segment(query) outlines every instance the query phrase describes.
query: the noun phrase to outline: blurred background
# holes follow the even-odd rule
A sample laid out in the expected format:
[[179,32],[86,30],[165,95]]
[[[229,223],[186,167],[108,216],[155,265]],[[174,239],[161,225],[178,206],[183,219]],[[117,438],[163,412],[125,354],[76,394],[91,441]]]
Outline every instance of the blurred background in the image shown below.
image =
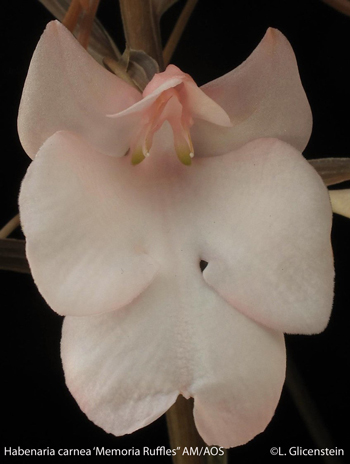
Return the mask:
[[[350,100],[350,68],[349,64],[350,18],[334,10],[319,0],[199,0],[172,60],[176,65],[189,74],[201,85],[231,70],[247,58],[270,26],[277,28],[286,35],[295,51],[302,81],[315,118],[313,133],[305,153],[306,158],[337,157],[350,156],[349,118]],[[78,407],[66,388],[59,353],[62,318],[49,309],[38,292],[30,275],[0,270],[3,353],[2,381],[4,390],[2,402],[3,446],[27,448],[91,448],[95,446],[118,449],[169,446],[164,417],[147,427],[128,436],[118,438],[107,434],[88,420]],[[344,464],[350,454],[347,425],[349,416],[349,379],[350,239],[350,220],[335,215],[332,235],[336,272],[334,308],[330,324],[324,333],[316,336],[286,336],[288,361],[294,362],[332,440],[334,447],[345,449]],[[18,212],[17,199],[21,181],[30,161],[20,145],[16,130],[16,119],[21,92],[32,53],[41,34],[52,16],[37,0],[15,1],[2,4],[1,51],[1,108],[2,112],[1,199],[0,227]],[[265,432],[246,445],[229,451],[229,463],[273,462],[283,458],[269,455],[272,446],[288,450],[292,445],[307,448],[317,447],[288,390],[285,386],[275,415]],[[98,16],[122,51],[125,45],[117,0],[101,0]],[[165,42],[185,2],[181,0],[162,17],[162,31]],[[171,463],[171,457],[147,458],[160,463]],[[141,458],[120,458],[121,462],[133,462]],[[313,464],[324,462],[321,458],[312,457]],[[18,230],[12,237],[23,238]],[[284,463],[293,458],[283,457]]]

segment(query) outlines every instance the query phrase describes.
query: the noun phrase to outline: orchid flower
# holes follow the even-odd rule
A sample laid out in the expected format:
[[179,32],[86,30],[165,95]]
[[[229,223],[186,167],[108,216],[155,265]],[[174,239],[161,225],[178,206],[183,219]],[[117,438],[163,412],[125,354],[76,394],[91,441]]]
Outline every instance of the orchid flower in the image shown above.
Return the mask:
[[[67,386],[81,408],[94,423],[116,436],[130,433],[156,420],[181,396],[194,398],[194,418],[199,432],[206,443],[229,447],[245,443],[264,430],[274,413],[284,383],[286,358],[283,333],[313,334],[324,330],[329,319],[333,295],[333,261],[330,239],[332,213],[328,193],[320,177],[300,153],[309,141],[312,119],[291,46],[279,31],[270,29],[251,56],[237,69],[199,88],[192,78],[173,65],[154,77],[142,94],[95,62],[62,25],[55,21],[49,24],[34,52],[23,93],[19,114],[19,133],[24,150],[34,158],[23,182],[20,195],[20,215],[27,242],[27,255],[35,282],[51,309],[64,316],[61,351]],[[202,273],[200,261],[209,263]]]

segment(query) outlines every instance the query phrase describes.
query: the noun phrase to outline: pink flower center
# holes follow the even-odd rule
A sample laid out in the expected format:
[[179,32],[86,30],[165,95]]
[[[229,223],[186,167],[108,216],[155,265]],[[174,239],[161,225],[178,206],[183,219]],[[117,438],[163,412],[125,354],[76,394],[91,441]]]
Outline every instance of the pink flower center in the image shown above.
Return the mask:
[[183,90],[184,84],[180,84],[175,87],[169,88],[163,91],[144,113],[141,122],[141,127],[136,137],[134,145],[132,149],[132,162],[134,165],[139,163],[149,156],[153,141],[154,134],[160,129],[165,121],[168,121],[172,128],[174,139],[174,146],[178,157],[183,164],[190,165],[194,152],[190,134],[190,128],[193,124],[193,119],[186,104],[186,99]]

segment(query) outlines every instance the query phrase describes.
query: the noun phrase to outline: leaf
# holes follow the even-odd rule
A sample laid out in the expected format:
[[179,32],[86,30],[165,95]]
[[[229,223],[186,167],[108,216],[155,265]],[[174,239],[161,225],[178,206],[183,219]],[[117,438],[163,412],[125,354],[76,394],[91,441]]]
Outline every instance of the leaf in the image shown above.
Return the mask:
[[342,13],[345,15],[350,16],[350,1],[348,0],[321,0],[325,3],[329,5],[329,6]]
[[315,169],[321,177],[327,186],[336,184],[350,180],[350,158],[326,158],[322,159],[317,159],[309,160],[309,162]]
[[153,0],[153,7],[155,12],[158,17],[158,19],[174,4],[179,0]]
[[17,272],[26,273],[31,273],[27,260],[25,252],[25,240],[7,239],[0,239],[0,270],[9,270]]
[[350,189],[341,189],[339,190],[333,190],[329,191],[333,212],[348,218],[350,218]]
[[139,89],[142,91],[150,81],[153,77],[155,73],[159,73],[159,67],[156,61],[146,53],[141,50],[134,50],[127,47],[118,63],[122,67],[123,67],[129,76]]

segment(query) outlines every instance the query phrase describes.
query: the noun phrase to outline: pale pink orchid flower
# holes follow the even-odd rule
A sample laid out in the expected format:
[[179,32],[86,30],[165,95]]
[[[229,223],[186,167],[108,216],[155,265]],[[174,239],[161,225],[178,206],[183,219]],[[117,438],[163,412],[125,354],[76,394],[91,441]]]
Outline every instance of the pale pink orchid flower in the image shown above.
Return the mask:
[[[270,29],[251,56],[237,69],[199,88],[192,78],[173,65],[155,76],[142,94],[94,61],[61,24],[52,21],[43,34],[32,59],[19,111],[19,133],[24,150],[33,158],[20,191],[20,215],[27,242],[27,254],[34,280],[47,303],[58,313],[64,316],[61,350],[67,386],[83,411],[96,424],[114,435],[128,434],[150,423],[167,411],[180,395],[194,398],[194,420],[205,443],[229,447],[244,444],[266,428],[274,413],[284,381],[286,357],[283,333],[312,334],[324,330],[329,319],[333,295],[333,260],[330,239],[332,213],[328,192],[318,174],[301,155],[311,133],[312,119],[291,46],[279,31]],[[202,274],[200,268],[201,259],[209,263]]]

